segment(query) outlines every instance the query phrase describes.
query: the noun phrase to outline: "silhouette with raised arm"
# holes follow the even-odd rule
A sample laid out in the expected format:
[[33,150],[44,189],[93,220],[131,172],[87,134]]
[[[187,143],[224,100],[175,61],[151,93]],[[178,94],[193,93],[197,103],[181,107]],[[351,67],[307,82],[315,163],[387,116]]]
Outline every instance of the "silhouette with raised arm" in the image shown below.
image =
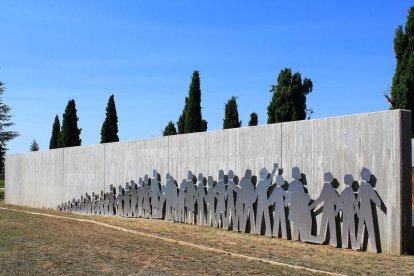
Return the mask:
[[269,188],[272,184],[273,178],[278,168],[278,164],[274,162],[273,169],[270,176],[266,168],[262,168],[259,172],[260,179],[257,184],[255,191],[257,195],[257,200],[256,223],[256,234],[259,235],[261,234],[262,222],[263,216],[265,220],[265,233],[267,236],[271,236],[271,227],[269,210],[268,197],[268,192]]
[[359,209],[357,212],[359,221],[358,226],[358,232],[357,237],[356,248],[361,249],[361,241],[366,238],[362,235],[366,232],[363,230],[367,230],[369,241],[374,251],[378,252],[377,248],[373,217],[373,212],[371,202],[373,202],[376,206],[381,207],[381,200],[373,188],[371,181],[371,173],[369,169],[363,168],[361,172],[361,176],[362,180],[358,193],[357,200],[359,203]]
[[339,196],[336,190],[333,186],[333,182],[335,179],[329,171],[324,174],[324,184],[320,195],[309,207],[310,211],[313,209],[322,203],[323,203],[322,210],[323,210],[321,222],[319,235],[315,238],[314,238],[313,242],[321,244],[325,242],[327,235],[328,226],[330,235],[329,244],[336,247],[338,245],[336,224],[336,216],[339,210],[338,208],[339,202]]
[[286,215],[285,210],[285,200],[287,196],[287,192],[281,187],[284,185],[285,181],[282,175],[278,175],[276,178],[276,186],[273,190],[267,202],[268,206],[275,205],[273,213],[273,222],[272,235],[279,238],[279,226],[281,230],[281,238],[287,239]]

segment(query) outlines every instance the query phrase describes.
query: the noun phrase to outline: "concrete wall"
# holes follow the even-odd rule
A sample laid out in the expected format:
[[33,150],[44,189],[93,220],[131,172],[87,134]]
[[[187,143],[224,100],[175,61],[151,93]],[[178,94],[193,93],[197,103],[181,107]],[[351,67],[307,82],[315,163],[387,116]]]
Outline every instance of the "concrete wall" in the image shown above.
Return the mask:
[[62,202],[85,193],[97,192],[108,189],[110,184],[119,185],[131,180],[136,181],[146,173],[150,174],[153,168],[157,169],[163,178],[168,171],[180,184],[181,179],[185,178],[188,170],[217,178],[219,169],[232,170],[241,178],[247,168],[257,175],[260,168],[267,167],[270,171],[275,161],[285,169],[284,177],[290,182],[292,167],[299,166],[306,177],[311,198],[316,199],[322,189],[324,172],[331,171],[341,184],[337,192],[344,190],[343,180],[344,174],[352,174],[356,180],[360,181],[359,173],[363,167],[369,168],[377,180],[376,190],[384,203],[384,211],[377,209],[382,251],[397,254],[407,251],[411,244],[411,116],[409,111],[394,110],[390,111],[260,126],[254,127],[189,134],[135,141],[52,150],[42,152],[7,155],[6,160],[6,203],[36,207],[55,208]]

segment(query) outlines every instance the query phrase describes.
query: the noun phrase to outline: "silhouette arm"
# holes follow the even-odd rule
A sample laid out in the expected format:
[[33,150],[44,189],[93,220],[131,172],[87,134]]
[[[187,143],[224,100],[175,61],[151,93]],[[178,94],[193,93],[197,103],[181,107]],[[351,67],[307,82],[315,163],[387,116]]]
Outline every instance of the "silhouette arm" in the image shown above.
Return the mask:
[[371,189],[371,200],[379,207],[381,207],[381,200],[378,195],[374,189]]

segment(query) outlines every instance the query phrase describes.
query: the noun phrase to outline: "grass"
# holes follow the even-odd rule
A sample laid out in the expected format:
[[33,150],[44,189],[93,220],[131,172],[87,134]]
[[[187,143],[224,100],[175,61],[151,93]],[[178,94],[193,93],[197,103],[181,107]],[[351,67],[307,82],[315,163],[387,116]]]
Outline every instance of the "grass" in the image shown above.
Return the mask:
[[[253,261],[248,261],[167,243],[88,224],[42,217],[0,210],[0,270],[0,274],[9,274],[13,272],[20,274],[102,274],[109,273],[130,274],[206,274],[220,274],[235,273],[250,274],[309,274],[302,271],[296,271]],[[92,216],[86,218],[156,235],[208,246],[236,253],[327,271],[354,275],[363,274],[414,274],[414,256],[396,256],[355,251],[284,240],[205,227],[195,226],[156,220],[132,219]],[[42,209],[33,209],[36,211],[74,217],[85,218],[85,216],[64,213]],[[9,206],[10,207],[31,210],[23,207]]]
[[0,188],[4,188],[5,187],[5,183],[4,179],[0,179]]
[[1,203],[4,199],[4,195],[5,191],[0,189],[0,201]]

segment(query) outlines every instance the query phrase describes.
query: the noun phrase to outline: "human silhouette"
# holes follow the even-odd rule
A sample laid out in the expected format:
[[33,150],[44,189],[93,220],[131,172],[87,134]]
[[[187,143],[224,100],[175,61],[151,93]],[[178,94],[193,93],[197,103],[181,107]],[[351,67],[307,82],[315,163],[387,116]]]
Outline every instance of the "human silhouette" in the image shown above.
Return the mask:
[[234,181],[234,172],[230,169],[228,173],[227,192],[227,212],[228,226],[237,231],[238,229],[238,220],[236,216],[235,202],[234,193],[238,194],[237,193],[239,188],[237,184]]
[[313,240],[313,242],[321,244],[325,242],[327,235],[327,230],[329,226],[330,235],[329,244],[336,247],[338,243],[337,241],[336,216],[340,200],[339,196],[336,190],[333,186],[334,176],[329,172],[324,173],[324,184],[320,195],[309,207],[310,210],[314,209],[317,206],[323,202],[322,211],[323,209],[322,215],[319,235]]
[[[115,201],[116,189],[112,186],[114,185],[110,184],[110,187],[108,195],[108,215],[113,215],[115,214],[114,203],[115,205]],[[92,194],[92,199],[94,196],[94,194]]]
[[137,205],[138,199],[138,195],[137,184],[132,180],[130,181],[131,187],[130,185],[131,193],[131,216],[136,217],[138,217],[138,209]]
[[166,212],[165,219],[170,221],[174,219],[174,214],[176,213],[177,199],[178,198],[177,191],[177,187],[175,181],[172,176],[168,173],[166,175],[165,193],[166,201]]
[[359,208],[358,205],[355,194],[353,190],[352,185],[354,181],[353,176],[349,174],[345,174],[344,181],[346,188],[341,192],[339,201],[339,205],[337,211],[341,210],[342,214],[342,247],[348,247],[350,242],[350,247],[353,249],[357,249],[356,244],[355,216]]
[[137,210],[138,214],[136,215],[139,217],[144,217],[143,205],[144,197],[143,180],[141,177],[139,177],[138,182],[138,188],[137,195],[138,193],[137,206]]
[[194,176],[192,172],[190,171],[188,172],[186,190],[185,202],[185,206],[187,209],[186,214],[187,218],[186,222],[192,224],[196,223],[195,222],[195,205],[197,194],[196,186],[195,185],[193,181]]
[[130,217],[131,215],[131,188],[128,182],[127,182],[125,186],[124,204],[124,216],[126,217]]
[[150,198],[151,188],[149,185],[149,181],[150,181],[147,174],[144,175],[143,186],[143,215],[141,215],[145,218],[151,218],[151,209]]
[[214,182],[212,176],[208,176],[207,183],[207,193],[205,197],[206,206],[207,214],[207,220],[206,225],[208,226],[212,226],[216,227],[217,226],[217,222],[215,210],[215,202],[217,194],[213,186]]
[[228,223],[226,215],[226,206],[227,192],[225,187],[224,178],[224,172],[223,170],[219,170],[219,178],[215,188],[217,201],[216,211],[217,227],[223,227],[224,229],[228,229]]
[[123,205],[124,207],[124,196],[125,192],[121,185],[119,185],[118,189],[118,193],[115,202],[116,208],[116,212],[117,216],[124,216]]
[[260,178],[256,186],[255,193],[256,191],[257,199],[256,224],[256,234],[259,235],[261,234],[262,222],[263,216],[265,220],[265,233],[267,236],[271,236],[271,227],[269,211],[268,198],[268,192],[269,188],[272,183],[273,178],[278,168],[278,164],[275,162],[272,172],[270,176],[266,168],[262,168],[259,172],[259,176]]
[[293,226],[293,232],[292,239],[296,240],[309,241],[311,240],[310,235],[311,234],[312,222],[311,212],[308,205],[310,201],[310,197],[305,191],[302,182],[300,181],[301,177],[300,169],[297,167],[292,167],[292,173],[293,181],[289,183],[287,194],[287,198],[286,203],[290,206],[288,219],[292,222]]
[[255,233],[255,217],[253,205],[257,199],[257,195],[255,192],[255,188],[252,182],[252,175],[251,170],[247,169],[244,176],[240,181],[240,189],[238,193],[238,197],[237,200],[242,202],[243,206],[243,216],[238,218],[242,220],[239,222],[239,230],[245,233],[248,219],[250,223],[250,232]]
[[371,202],[373,202],[376,206],[381,207],[381,200],[373,188],[371,182],[371,173],[369,169],[363,167],[361,174],[362,181],[358,191],[357,202],[359,202],[358,220],[359,218],[356,248],[361,249],[361,241],[366,238],[363,235],[366,229],[369,241],[373,250],[378,252],[375,233]]
[[272,235],[279,238],[279,226],[281,230],[281,238],[287,239],[286,215],[285,212],[285,200],[287,196],[287,192],[281,187],[284,185],[285,181],[282,175],[278,175],[276,178],[276,185],[268,199],[267,204],[270,206],[275,205],[273,213],[273,220]]
[[154,218],[158,219],[162,217],[162,213],[160,211],[160,201],[162,201],[161,196],[162,198],[161,194],[160,183],[158,177],[158,172],[154,168],[153,172],[153,176],[151,180],[151,195],[150,193],[152,212],[152,218]]
[[183,179],[180,185],[178,197],[177,202],[177,213],[176,218],[178,222],[185,222],[185,205],[186,189],[187,183],[186,179]]
[[198,207],[197,218],[197,224],[200,225],[206,225],[205,205],[204,198],[206,194],[206,192],[204,184],[204,177],[202,173],[201,172],[198,176],[197,189],[197,203]]

